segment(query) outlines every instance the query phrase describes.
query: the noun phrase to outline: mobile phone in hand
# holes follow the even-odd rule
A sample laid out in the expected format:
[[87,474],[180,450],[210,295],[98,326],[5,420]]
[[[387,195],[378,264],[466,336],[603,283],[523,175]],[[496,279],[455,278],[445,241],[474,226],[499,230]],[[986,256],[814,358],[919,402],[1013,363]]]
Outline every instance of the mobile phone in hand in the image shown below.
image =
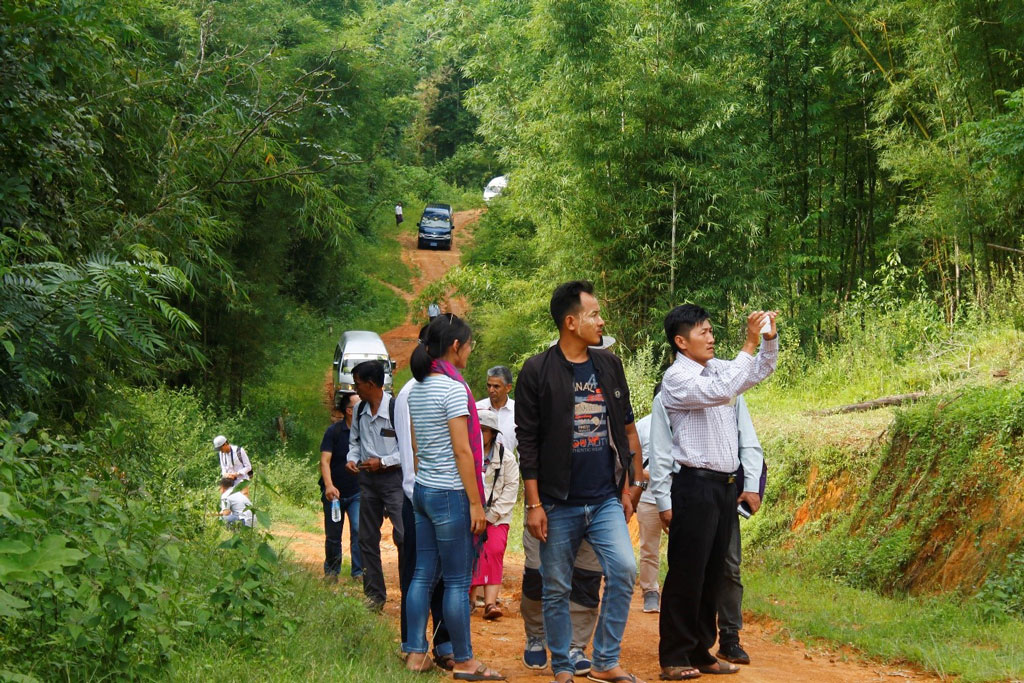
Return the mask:
[[744,501],[738,504],[737,509],[737,513],[742,517],[746,519],[750,519],[752,512],[748,504]]
[[760,332],[762,335],[771,333],[771,320],[770,316],[766,313]]

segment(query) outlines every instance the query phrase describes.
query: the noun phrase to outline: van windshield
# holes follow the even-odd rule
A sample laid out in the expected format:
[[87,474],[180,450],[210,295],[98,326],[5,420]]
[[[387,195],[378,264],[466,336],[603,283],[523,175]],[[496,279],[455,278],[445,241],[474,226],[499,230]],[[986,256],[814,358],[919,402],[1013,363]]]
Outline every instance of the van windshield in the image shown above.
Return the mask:
[[351,355],[345,355],[342,360],[340,372],[346,374],[350,374],[356,365],[362,362],[369,360],[377,360],[383,362],[386,375],[390,373],[389,358],[387,355],[375,355],[353,354]]

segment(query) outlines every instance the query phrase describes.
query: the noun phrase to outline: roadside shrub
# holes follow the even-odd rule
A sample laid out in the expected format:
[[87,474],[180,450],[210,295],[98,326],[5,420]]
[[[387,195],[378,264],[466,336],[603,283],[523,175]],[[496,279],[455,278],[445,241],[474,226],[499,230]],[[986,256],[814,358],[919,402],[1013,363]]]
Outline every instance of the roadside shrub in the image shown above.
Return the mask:
[[[104,427],[95,436],[104,440],[110,464],[117,467],[139,485],[144,481],[148,491],[159,499],[184,495],[188,489],[214,489],[220,476],[219,460],[212,446],[212,438],[218,434],[226,434],[232,443],[248,444],[246,424],[238,414],[215,418],[199,397],[190,390],[120,388],[112,392],[111,411],[100,424]],[[254,458],[254,469],[259,462]]]
[[244,637],[247,642],[258,642],[265,623],[278,617],[274,607],[288,598],[276,579],[279,564],[266,535],[249,529],[222,542],[223,528],[213,514],[212,500],[195,494],[160,499],[152,494],[161,484],[130,475],[112,463],[107,447],[126,443],[125,430],[118,425],[96,428],[76,444],[35,428],[36,415],[26,414],[12,422],[0,422],[0,633],[0,679],[20,675],[30,680],[155,677],[162,672],[174,653],[205,637]]
[[280,495],[289,502],[298,507],[316,509],[320,509],[320,494],[317,482],[319,477],[318,464],[310,461],[304,462],[289,457],[283,452],[279,452],[265,465],[264,472],[268,484]]
[[902,572],[913,553],[912,531],[906,527],[879,535],[873,530],[862,530],[860,535],[852,536],[845,524],[831,531],[813,550],[811,555],[821,574],[837,579],[852,587],[876,590],[883,593],[891,592],[900,582]]
[[1019,550],[1007,558],[1006,566],[1000,571],[989,576],[975,598],[986,618],[993,621],[997,621],[1012,617],[1019,618],[1024,617],[1024,550]]

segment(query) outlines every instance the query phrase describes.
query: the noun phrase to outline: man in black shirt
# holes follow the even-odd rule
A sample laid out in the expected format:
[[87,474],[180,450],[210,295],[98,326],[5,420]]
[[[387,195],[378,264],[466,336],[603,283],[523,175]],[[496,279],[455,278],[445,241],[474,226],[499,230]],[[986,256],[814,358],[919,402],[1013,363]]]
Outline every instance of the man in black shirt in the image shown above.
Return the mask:
[[[356,579],[363,574],[358,547],[358,527],[360,492],[358,478],[346,469],[350,429],[353,417],[353,406],[359,401],[355,393],[342,396],[341,402],[344,412],[344,416],[333,413],[331,418],[336,420],[325,432],[321,446],[320,468],[322,476],[319,481],[324,513],[325,539],[325,555],[324,570],[326,578],[337,579],[342,564],[342,546],[341,539],[346,515],[348,516],[351,559],[351,576]],[[334,500],[339,500],[341,516],[337,522],[332,520],[331,507]]]
[[591,282],[575,281],[558,286],[551,298],[550,311],[560,334],[558,344],[524,362],[516,389],[516,428],[527,513],[525,521],[528,531],[542,543],[540,552],[545,632],[551,654],[551,667],[558,683],[572,680],[575,668],[570,656],[572,626],[569,607],[574,560],[583,539],[590,542],[605,575],[605,588],[593,644],[591,680],[640,682],[620,666],[619,656],[636,574],[636,564],[627,524],[640,493],[641,454],[622,363],[612,352],[595,348],[602,342],[604,324]]

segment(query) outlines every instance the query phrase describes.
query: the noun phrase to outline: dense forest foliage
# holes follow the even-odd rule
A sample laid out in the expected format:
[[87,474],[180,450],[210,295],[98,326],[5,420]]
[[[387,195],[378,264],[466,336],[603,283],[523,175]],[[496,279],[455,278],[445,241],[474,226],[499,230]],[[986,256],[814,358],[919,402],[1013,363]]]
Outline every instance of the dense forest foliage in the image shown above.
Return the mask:
[[[0,277],[0,404],[2,408],[60,406],[67,414],[111,377],[209,387],[215,401],[240,406],[242,387],[261,368],[285,310],[299,303],[335,309],[367,296],[362,265],[379,242],[374,222],[396,201],[437,192],[440,176],[421,169],[421,156],[439,163],[454,155],[453,138],[473,139],[471,119],[440,127],[430,117],[451,114],[451,69],[442,63],[431,28],[417,20],[431,3],[400,3],[363,13],[355,3],[140,2],[12,2],[2,8],[3,99],[0,105]],[[484,182],[478,155],[464,153],[445,173],[475,185]],[[425,83],[432,83],[433,100],[426,105]]]
[[[466,207],[492,175],[509,174],[509,189],[487,207],[463,266],[423,296],[423,303],[454,287],[470,299],[477,342],[469,377],[480,389],[486,365],[517,364],[555,336],[546,308],[553,282],[584,276],[596,281],[641,414],[665,353],[660,324],[669,306],[689,300],[708,307],[726,345],[748,307],[780,308],[784,348],[773,397],[781,404],[798,391],[815,404],[885,388],[887,380],[916,388],[962,370],[894,370],[902,355],[968,330],[1002,361],[1008,336],[980,335],[987,325],[1024,331],[1024,6],[1017,0],[740,0],[684,4],[662,0],[129,0],[11,0],[0,5],[0,460],[0,679],[204,678],[227,658],[237,668],[307,628],[295,606],[323,603],[283,569],[265,531],[228,537],[210,515],[213,432],[241,435],[259,454],[257,510],[273,494],[306,506],[317,494],[309,463],[318,428],[293,426],[285,404],[299,394],[316,407],[335,325],[388,326],[403,302],[381,285],[403,268],[395,253],[392,204],[445,200]],[[853,586],[889,583],[904,567],[893,562]],[[778,541],[789,522],[782,510],[768,520]],[[857,555],[875,559],[875,545],[857,540]],[[225,654],[222,640],[244,636]],[[281,679],[311,677],[301,667]],[[179,672],[190,656],[197,672]]]
[[[950,324],[1002,295],[1001,282],[1014,274],[1024,246],[1024,6],[1009,0],[926,2],[907,0],[680,3],[607,0],[511,2],[462,3],[450,12],[460,62],[475,84],[466,97],[486,141],[497,147],[511,179],[507,213],[494,234],[514,233],[525,254],[510,250],[508,267],[541,281],[582,273],[600,282],[618,331],[631,341],[655,334],[664,310],[684,299],[703,303],[726,326],[748,306],[778,308],[805,349],[842,339],[838,313],[916,299],[936,305],[935,321]],[[521,300],[521,284],[506,280],[504,306]],[[501,298],[501,277],[498,287],[476,288],[484,297]]]
[[[393,239],[384,237],[394,203],[460,196],[453,182],[482,187],[493,163],[476,143],[458,153],[453,141],[476,142],[474,118],[461,107],[460,77],[439,48],[440,36],[423,20],[432,3],[270,2],[19,0],[0,6],[0,336],[0,680],[151,678],[188,653],[203,670],[232,651],[247,658],[273,640],[295,633],[296,581],[282,569],[264,531],[225,538],[216,517],[216,462],[208,442],[219,431],[248,444],[258,461],[255,504],[264,529],[270,489],[308,506],[316,500],[315,480],[304,460],[314,446],[312,429],[284,443],[270,423],[283,414],[267,383],[274,369],[297,358],[287,345],[322,336],[329,345],[330,327],[404,305],[381,285],[398,261]],[[313,360],[314,383],[303,388],[315,401],[327,357]],[[327,424],[324,410],[313,425]]]

